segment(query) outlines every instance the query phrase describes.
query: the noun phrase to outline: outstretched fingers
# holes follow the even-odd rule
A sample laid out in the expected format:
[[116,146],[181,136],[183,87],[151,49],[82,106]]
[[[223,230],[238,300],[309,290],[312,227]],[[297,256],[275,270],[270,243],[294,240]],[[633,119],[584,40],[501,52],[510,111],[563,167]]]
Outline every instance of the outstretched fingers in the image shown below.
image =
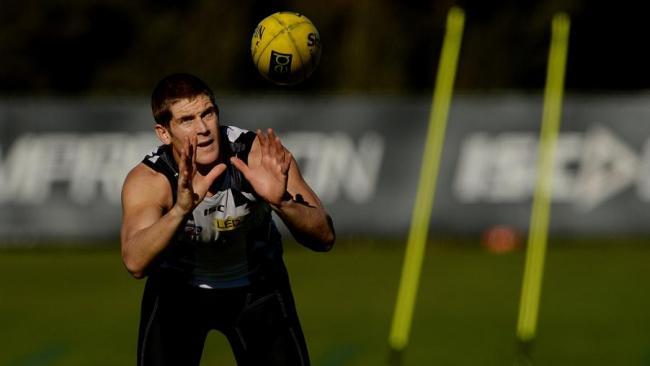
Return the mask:
[[261,153],[262,158],[269,155],[269,140],[266,134],[265,134],[260,130],[258,128],[257,132],[259,143],[260,143]]
[[270,127],[267,131],[268,137],[268,151],[271,157],[276,158],[277,158],[277,152],[278,152],[277,148],[276,139],[277,137],[274,132]]
[[198,146],[198,138],[197,136],[193,136],[191,141],[190,144],[192,153],[191,158],[191,164],[193,175],[195,171],[196,173],[196,158]]
[[283,173],[287,173],[292,160],[292,156],[290,152],[284,147],[279,136],[276,136],[275,142],[277,146],[278,153],[281,164],[281,169]]
[[179,173],[178,182],[178,186],[184,189],[186,188],[187,184],[187,174],[186,169],[187,169],[185,160],[184,156],[185,152],[185,149],[181,149],[181,158],[179,162],[179,170],[178,175]]
[[268,150],[268,156],[273,159],[273,161],[276,165],[281,173],[286,173],[288,169],[290,158],[279,137],[275,133],[273,129],[269,128],[268,131],[268,139],[267,144],[269,145]]
[[180,152],[179,167],[178,165],[179,171],[179,178],[178,182],[179,186],[183,188],[183,189],[187,188],[189,180],[188,163],[187,165],[188,155],[188,146],[186,142]]
[[282,150],[283,152],[283,159],[281,167],[283,173],[287,173],[291,164],[292,160],[292,155],[287,150],[283,148]]

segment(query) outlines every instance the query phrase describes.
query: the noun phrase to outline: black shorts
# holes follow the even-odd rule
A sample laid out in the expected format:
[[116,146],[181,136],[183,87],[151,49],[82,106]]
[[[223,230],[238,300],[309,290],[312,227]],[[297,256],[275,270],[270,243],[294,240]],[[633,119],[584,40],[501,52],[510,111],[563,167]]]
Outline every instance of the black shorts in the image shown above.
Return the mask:
[[231,289],[204,289],[191,286],[176,278],[160,274],[152,275],[148,278],[143,296],[138,345],[138,366],[199,366],[207,333],[213,329],[224,333],[231,346],[238,366],[274,366],[306,366],[310,364],[306,345],[296,311],[284,265],[280,264],[271,271],[266,271],[249,286]]

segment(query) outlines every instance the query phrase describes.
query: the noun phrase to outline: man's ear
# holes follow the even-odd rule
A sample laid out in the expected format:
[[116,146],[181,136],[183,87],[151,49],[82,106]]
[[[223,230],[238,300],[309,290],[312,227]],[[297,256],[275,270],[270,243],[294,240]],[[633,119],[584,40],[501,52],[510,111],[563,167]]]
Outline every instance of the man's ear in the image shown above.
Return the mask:
[[168,128],[160,124],[156,124],[155,126],[155,130],[156,134],[161,142],[166,145],[167,145],[171,144],[172,140],[171,132],[170,132]]

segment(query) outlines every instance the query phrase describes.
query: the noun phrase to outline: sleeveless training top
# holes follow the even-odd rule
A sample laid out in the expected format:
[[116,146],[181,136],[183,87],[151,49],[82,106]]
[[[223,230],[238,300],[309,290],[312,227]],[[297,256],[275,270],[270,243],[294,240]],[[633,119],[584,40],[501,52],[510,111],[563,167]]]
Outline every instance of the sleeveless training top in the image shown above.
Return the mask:
[[[216,193],[210,197],[206,196],[191,213],[186,216],[168,247],[160,254],[153,266],[154,271],[163,271],[168,274],[182,277],[195,286],[206,288],[227,288],[243,286],[250,283],[252,276],[261,271],[262,265],[281,258],[282,250],[280,235],[272,219],[270,206],[256,194],[239,170],[230,164],[230,157],[234,155],[247,163],[247,158],[256,135],[252,132],[230,126],[219,126],[220,148],[220,160],[226,162],[227,168],[215,182],[210,190]],[[171,146],[162,145],[144,158],[143,163],[166,176],[171,186],[175,204],[177,192],[178,167],[173,157]]]

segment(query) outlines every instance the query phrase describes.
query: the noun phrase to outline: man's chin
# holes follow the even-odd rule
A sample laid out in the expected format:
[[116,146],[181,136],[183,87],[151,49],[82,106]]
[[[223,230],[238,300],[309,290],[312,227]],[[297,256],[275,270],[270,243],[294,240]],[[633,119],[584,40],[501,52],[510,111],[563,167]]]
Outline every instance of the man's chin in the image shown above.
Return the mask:
[[200,165],[211,165],[217,162],[218,158],[218,153],[217,151],[211,152],[204,152],[198,151],[196,159],[196,163]]

